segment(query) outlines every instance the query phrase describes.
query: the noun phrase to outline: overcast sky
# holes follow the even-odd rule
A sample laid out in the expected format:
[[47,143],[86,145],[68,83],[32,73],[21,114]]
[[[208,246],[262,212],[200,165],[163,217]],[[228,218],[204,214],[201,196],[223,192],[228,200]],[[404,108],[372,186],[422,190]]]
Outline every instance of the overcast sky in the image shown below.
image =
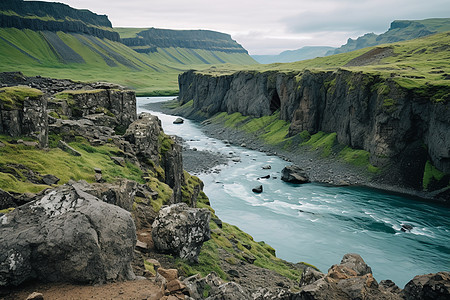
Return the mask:
[[355,38],[368,32],[381,33],[387,30],[391,21],[402,19],[420,19],[442,17],[450,17],[450,0],[286,0],[157,0],[54,0],[81,9],[88,9],[98,14],[107,14],[114,27],[151,27],[173,29],[207,29],[227,33],[252,54],[277,54],[285,50],[292,50],[307,46],[339,46],[346,43],[348,37]]

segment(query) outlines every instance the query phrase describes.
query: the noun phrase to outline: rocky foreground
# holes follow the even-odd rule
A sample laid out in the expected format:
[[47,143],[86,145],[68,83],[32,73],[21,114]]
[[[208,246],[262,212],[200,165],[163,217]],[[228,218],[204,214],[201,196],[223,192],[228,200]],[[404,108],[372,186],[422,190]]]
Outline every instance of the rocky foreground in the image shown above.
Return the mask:
[[[175,140],[165,135],[157,118],[149,114],[136,115],[136,105],[134,93],[113,85],[101,84],[87,84],[36,77],[28,78],[18,73],[0,74],[0,139],[2,185],[0,190],[0,297],[7,299],[26,298],[33,291],[39,292],[29,299],[73,298],[80,299],[108,297],[121,299],[448,299],[450,287],[450,274],[446,272],[415,277],[403,290],[388,281],[377,282],[373,277],[371,270],[357,254],[347,254],[339,265],[332,266],[326,274],[304,264],[292,264],[276,258],[274,250],[263,242],[257,242],[237,228],[221,221],[210,207],[199,180],[182,170],[181,148]],[[57,155],[61,160],[48,162],[54,169],[27,163],[29,155],[34,155],[34,164],[39,164],[40,156]],[[66,177],[57,170],[74,161],[70,176]],[[92,289],[76,292],[99,283],[104,287],[100,295]],[[7,161],[14,152],[21,152],[21,161]],[[59,288],[61,283],[81,285],[77,288]],[[77,177],[86,165],[90,165],[88,174]],[[141,175],[124,179],[126,171]],[[112,282],[125,281],[118,290]],[[24,192],[31,187],[34,192]]]

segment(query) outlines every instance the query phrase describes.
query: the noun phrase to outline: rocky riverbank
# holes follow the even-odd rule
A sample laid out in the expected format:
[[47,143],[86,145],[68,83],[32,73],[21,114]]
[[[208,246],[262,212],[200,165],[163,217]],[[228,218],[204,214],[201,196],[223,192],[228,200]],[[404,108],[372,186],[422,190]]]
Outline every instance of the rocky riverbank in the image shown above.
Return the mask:
[[[378,177],[383,185],[392,185],[392,189],[396,190],[398,186],[406,190],[425,191],[432,199],[450,198],[448,151],[450,140],[449,134],[450,130],[448,101],[440,98],[440,93],[447,94],[446,87],[426,92],[427,86],[412,88],[401,85],[394,79],[368,73],[339,69],[335,71],[242,71],[218,73],[211,70],[200,72],[192,71],[186,72],[179,76],[180,95],[179,99],[183,114],[188,117],[209,118],[218,114],[239,115],[242,122],[245,118],[272,118],[272,123],[275,128],[282,122],[288,127],[283,130],[283,136],[287,139],[301,138],[307,135],[313,136],[318,133],[333,134],[335,142],[354,150],[364,150],[368,155],[368,162],[380,170]],[[233,123],[236,119],[227,119],[228,123]],[[430,170],[436,170],[436,175]]]
[[[334,156],[326,157],[322,156],[320,150],[312,150],[306,147],[290,148],[289,150],[283,149],[283,145],[271,145],[254,135],[239,129],[225,126],[224,122],[213,122],[198,117],[194,119],[202,124],[201,129],[207,136],[229,142],[234,145],[241,146],[271,155],[275,155],[285,160],[287,165],[292,164],[298,165],[306,171],[311,181],[338,186],[348,185],[359,186],[364,186],[396,193],[400,193],[428,201],[447,202],[446,195],[439,199],[435,199],[433,194],[406,188],[400,184],[393,182],[386,182],[386,178],[376,176],[376,174],[369,172],[364,168],[345,163]],[[196,152],[191,149],[184,147],[183,151],[189,154],[189,165],[198,165],[202,167],[196,169],[206,172],[212,168],[217,158],[213,158],[210,163],[205,163],[201,152]],[[159,111],[168,114],[185,115],[183,110],[171,108],[177,104],[175,99],[167,103],[159,102],[146,104],[145,108],[155,111]],[[232,158],[228,158],[229,163]]]

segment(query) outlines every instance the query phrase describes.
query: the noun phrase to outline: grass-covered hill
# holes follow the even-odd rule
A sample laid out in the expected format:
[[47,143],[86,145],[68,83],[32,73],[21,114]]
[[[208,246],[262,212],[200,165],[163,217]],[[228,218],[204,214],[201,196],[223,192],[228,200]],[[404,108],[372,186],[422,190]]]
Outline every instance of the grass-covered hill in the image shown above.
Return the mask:
[[[0,71],[20,71],[29,77],[38,75],[84,81],[103,81],[117,83],[135,89],[138,94],[176,94],[178,89],[177,75],[188,69],[202,69],[213,64],[250,64],[255,62],[239,44],[232,40],[229,35],[216,32],[200,31],[191,31],[182,39],[186,32],[152,29],[164,43],[159,47],[144,45],[130,47],[121,42],[119,34],[132,37],[142,31],[146,32],[150,30],[134,29],[113,29],[107,17],[95,14],[87,10],[77,10],[63,4],[37,1],[8,0],[0,2]],[[205,39],[198,38],[194,44],[189,46],[184,42],[194,35],[202,37],[207,33]],[[216,47],[204,47],[205,40],[209,40]],[[152,51],[142,50],[150,47]]]
[[372,46],[389,43],[393,43],[401,41],[409,40],[418,38],[441,32],[450,31],[450,18],[431,18],[433,19],[415,20],[397,20],[392,22],[388,31],[379,35],[372,33],[368,33],[354,40],[349,38],[346,44],[334,50],[329,51],[327,55],[343,53],[352,51]]
[[450,32],[444,32],[417,39],[365,48],[350,52],[291,63],[280,63],[265,65],[241,66],[215,66],[201,72],[218,75],[229,74],[239,71],[256,71],[260,72],[279,71],[288,73],[295,72],[301,72],[305,70],[318,71],[334,71],[340,69],[345,69],[351,71],[368,73],[392,79],[402,87],[420,89],[424,92],[440,89],[435,95],[436,100],[450,101],[450,67],[449,63],[450,57]]

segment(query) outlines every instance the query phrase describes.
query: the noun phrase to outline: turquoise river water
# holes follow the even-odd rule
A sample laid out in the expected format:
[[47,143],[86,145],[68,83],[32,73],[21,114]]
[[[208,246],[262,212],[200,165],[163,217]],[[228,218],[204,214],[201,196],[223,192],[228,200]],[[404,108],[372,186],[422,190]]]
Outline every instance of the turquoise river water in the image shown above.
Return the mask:
[[[183,125],[171,124],[176,117],[148,110],[142,107],[145,103],[170,100],[166,97],[141,98],[138,101],[138,112],[146,111],[156,115],[161,119],[165,133],[172,135],[177,135],[185,139],[190,147],[195,147],[199,150],[208,150],[239,158],[240,162],[232,162],[218,167],[218,173],[196,174],[205,184],[204,190],[217,214],[223,221],[237,226],[254,237],[256,241],[264,241],[275,248],[278,257],[293,262],[303,261],[314,265],[325,273],[331,265],[339,263],[345,253],[359,253],[372,269],[374,277],[379,281],[390,278],[401,288],[416,275],[450,270],[450,208],[423,202],[411,198],[362,187],[332,187],[314,183],[301,185],[288,184],[280,180],[280,173],[283,167],[289,164],[278,157],[236,146],[230,146],[217,139],[210,138],[202,133],[200,125],[187,119]],[[250,190],[259,184],[263,184],[264,192],[256,195]],[[401,224],[410,224],[414,228],[409,232],[401,232]],[[258,180],[256,178],[270,174],[272,178]],[[271,170],[262,170],[264,165],[271,165]]]

